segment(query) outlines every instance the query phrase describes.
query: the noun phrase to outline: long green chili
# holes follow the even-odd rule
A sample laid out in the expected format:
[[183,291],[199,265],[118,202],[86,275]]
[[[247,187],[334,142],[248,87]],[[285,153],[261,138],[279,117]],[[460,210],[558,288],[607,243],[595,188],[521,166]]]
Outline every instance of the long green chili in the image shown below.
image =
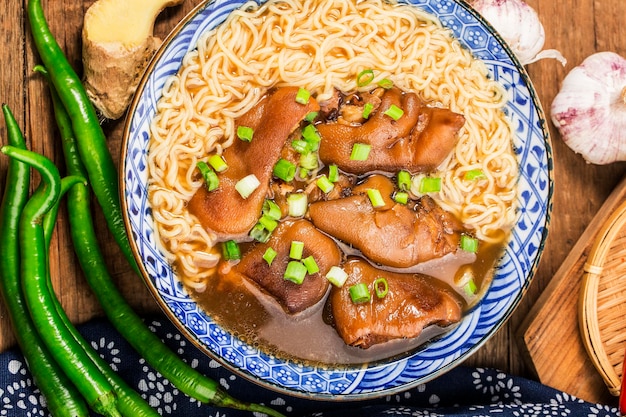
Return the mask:
[[124,224],[119,193],[117,169],[110,152],[95,109],[88,97],[80,79],[68,61],[50,30],[41,5],[41,0],[28,0],[27,9],[31,31],[36,48],[43,63],[49,73],[50,80],[58,94],[71,120],[80,156],[84,163],[91,186],[101,208],[109,229],[124,255],[135,271],[139,270],[132,252]]
[[[145,324],[123,297],[115,285],[108,271],[105,260],[100,250],[91,215],[88,187],[75,186],[69,191],[67,197],[70,231],[76,253],[86,279],[111,323],[116,329],[151,366],[165,377],[175,386],[185,394],[201,402],[219,406],[264,413],[270,416],[282,417],[281,413],[263,405],[244,403],[233,398],[220,388],[216,382],[195,370],[168,348]],[[69,117],[52,87],[51,91],[57,124],[61,132],[66,169],[69,175],[83,175],[85,170],[78,152]]]
[[40,336],[61,368],[83,396],[92,410],[109,417],[121,416],[116,407],[116,398],[111,385],[89,358],[67,330],[51,296],[48,281],[48,260],[43,223],[45,215],[57,202],[61,189],[61,179],[58,170],[50,160],[34,152],[4,145],[0,151],[37,169],[41,176],[40,184],[24,206],[19,224],[19,247],[29,249],[20,251],[22,285],[27,305]]
[[[29,194],[30,176],[30,166],[11,158],[9,162],[3,198],[0,207],[0,276],[0,294],[7,309],[17,342],[35,382],[46,400],[48,409],[53,417],[89,417],[89,410],[82,397],[75,387],[60,368],[42,341],[28,311],[20,280],[20,250],[18,240],[18,230],[20,216]],[[9,145],[22,149],[27,149],[23,135],[8,106],[2,105]]]

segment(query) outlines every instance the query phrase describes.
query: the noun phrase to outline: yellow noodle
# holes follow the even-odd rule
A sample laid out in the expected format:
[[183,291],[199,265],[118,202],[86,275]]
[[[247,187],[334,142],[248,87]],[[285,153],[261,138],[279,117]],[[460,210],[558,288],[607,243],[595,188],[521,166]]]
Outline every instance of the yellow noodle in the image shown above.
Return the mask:
[[[437,174],[442,177],[442,191],[434,197],[443,208],[454,213],[482,240],[500,241],[516,220],[518,163],[512,149],[510,125],[501,110],[506,100],[504,89],[488,78],[485,65],[471,56],[434,17],[411,6],[392,5],[382,0],[273,0],[260,7],[251,1],[232,13],[225,23],[201,37],[196,49],[185,56],[180,71],[167,81],[152,124],[148,158],[149,194],[157,229],[167,256],[179,270],[179,275],[191,286],[200,289],[219,259],[212,236],[186,211],[186,203],[201,184],[194,174],[196,162],[207,158],[210,153],[220,153],[234,141],[234,120],[255,105],[268,89],[276,86],[295,85],[307,88],[321,101],[329,98],[335,88],[345,92],[357,91],[355,76],[364,69],[374,69],[377,81],[388,77],[401,89],[418,93],[423,100],[465,115],[467,124],[460,130],[457,148],[439,168]],[[465,172],[479,168],[486,174],[484,179],[469,181],[464,179]]]

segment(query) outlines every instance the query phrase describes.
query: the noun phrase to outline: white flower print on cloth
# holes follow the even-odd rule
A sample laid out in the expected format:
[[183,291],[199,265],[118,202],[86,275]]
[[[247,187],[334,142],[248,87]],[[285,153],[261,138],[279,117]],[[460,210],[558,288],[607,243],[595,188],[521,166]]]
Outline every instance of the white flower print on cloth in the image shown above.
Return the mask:
[[485,369],[477,368],[472,374],[474,381],[475,388],[485,394],[491,394],[491,403],[500,403],[504,402],[508,403],[513,402],[520,403],[521,395],[519,386],[516,386],[512,378],[503,372],[491,373],[485,372]]
[[23,416],[27,417],[46,416],[46,401],[40,391],[36,388],[24,361],[15,359],[9,361],[5,368],[7,373],[20,378],[5,386],[0,386],[0,416],[4,417]]

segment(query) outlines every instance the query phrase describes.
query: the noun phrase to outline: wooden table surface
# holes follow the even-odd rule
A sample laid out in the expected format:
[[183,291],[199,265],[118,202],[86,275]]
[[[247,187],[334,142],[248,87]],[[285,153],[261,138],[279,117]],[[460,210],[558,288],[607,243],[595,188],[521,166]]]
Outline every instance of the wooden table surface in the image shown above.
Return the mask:
[[[555,190],[549,235],[536,276],[516,311],[504,326],[484,346],[464,363],[468,365],[496,367],[511,373],[535,378],[534,373],[523,359],[515,339],[517,330],[591,220],[626,172],[626,164],[619,163],[603,166],[590,165],[568,148],[550,122],[554,163]],[[593,52],[609,50],[626,57],[626,30],[623,23],[623,0],[569,0],[549,1],[527,0],[538,13],[545,27],[546,47],[560,50],[569,62],[564,67],[555,60],[545,60],[528,65],[527,69],[547,115],[561,82],[569,70]],[[2,53],[0,64],[0,101],[10,106],[25,134],[30,148],[48,156],[62,166],[62,156],[46,86],[31,70],[39,61],[33,47],[26,16],[26,1],[2,0],[0,34]],[[84,280],[75,258],[68,233],[66,213],[62,207],[51,250],[51,270],[56,291],[71,320],[79,324],[103,313]],[[44,8],[52,30],[74,67],[80,72],[80,37],[83,15],[92,1],[76,2],[43,0]],[[133,306],[141,313],[155,312],[159,308],[140,279],[131,273],[103,225],[102,215],[96,211],[96,221],[110,270],[122,291]],[[154,32],[164,37],[173,27],[200,0],[185,0],[183,5],[168,9],[159,16]],[[117,160],[120,150],[123,120],[104,124],[112,153]],[[14,340],[4,306],[0,304],[0,351],[13,346]],[[3,157],[0,161],[0,184],[4,187],[7,159]],[[6,143],[6,128],[0,122],[1,143]]]

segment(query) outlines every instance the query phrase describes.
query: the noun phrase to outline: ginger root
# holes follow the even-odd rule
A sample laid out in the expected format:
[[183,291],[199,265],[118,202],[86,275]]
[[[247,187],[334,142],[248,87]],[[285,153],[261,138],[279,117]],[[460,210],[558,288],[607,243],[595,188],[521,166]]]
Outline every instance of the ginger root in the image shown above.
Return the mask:
[[85,13],[82,37],[83,83],[90,99],[102,116],[108,119],[118,119],[123,115],[130,103],[145,69],[162,41],[153,35],[154,24],[157,17],[164,8],[180,4],[183,0],[97,0]]

